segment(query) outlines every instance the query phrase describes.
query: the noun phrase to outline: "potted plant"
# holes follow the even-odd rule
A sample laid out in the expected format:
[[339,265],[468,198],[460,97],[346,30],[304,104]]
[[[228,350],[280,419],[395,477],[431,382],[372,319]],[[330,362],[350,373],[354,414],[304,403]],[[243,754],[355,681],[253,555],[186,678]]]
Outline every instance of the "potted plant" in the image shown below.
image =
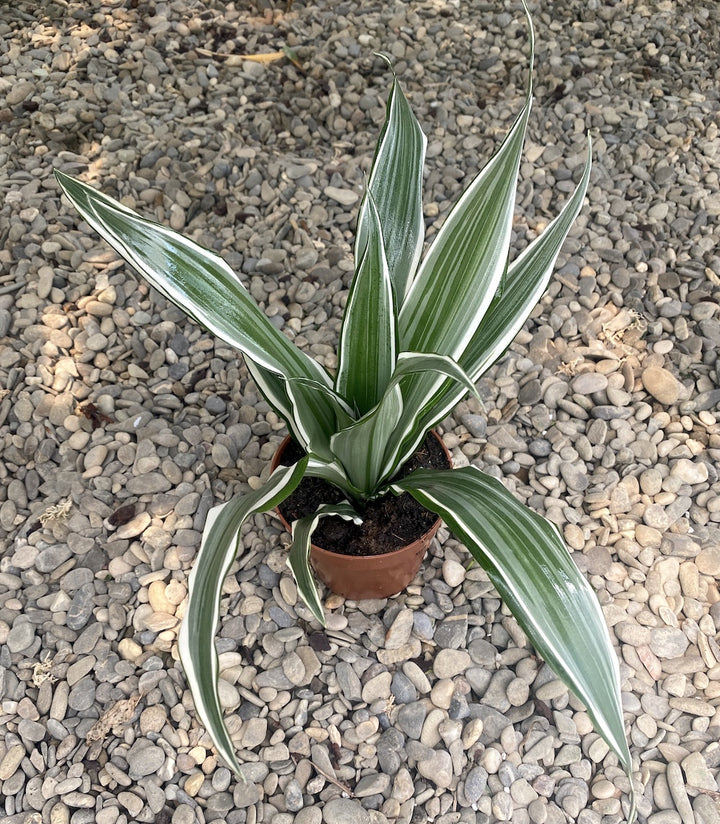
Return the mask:
[[[218,620],[222,584],[240,548],[239,529],[250,515],[279,507],[306,479],[330,492],[328,499],[295,516],[288,562],[302,597],[319,622],[324,623],[323,609],[309,563],[313,533],[322,519],[344,518],[360,525],[375,504],[412,499],[443,520],[482,566],[537,650],[584,703],[595,725],[630,775],[631,759],[624,731],[617,662],[597,598],[574,564],[555,526],[524,506],[497,481],[474,466],[440,469],[408,468],[432,427],[445,417],[507,348],[546,288],[559,249],[582,205],[590,175],[590,150],[577,188],[553,223],[512,262],[508,262],[516,183],[531,104],[532,83],[529,79],[524,106],[499,149],[462,194],[424,255],[421,187],[426,138],[395,78],[364,197],[360,207],[354,252],[355,270],[343,316],[336,372],[331,375],[271,324],[223,259],[170,229],[147,220],[86,184],[56,171],[60,186],[85,220],[157,289],[215,335],[242,351],[252,377],[273,409],[285,420],[298,450],[297,460],[276,466],[263,487],[211,509],[190,580],[189,598],[179,640],[180,655],[199,715],[223,758],[242,775],[223,717],[217,690],[218,662],[213,640]],[[530,25],[530,75],[532,71],[533,35]]]

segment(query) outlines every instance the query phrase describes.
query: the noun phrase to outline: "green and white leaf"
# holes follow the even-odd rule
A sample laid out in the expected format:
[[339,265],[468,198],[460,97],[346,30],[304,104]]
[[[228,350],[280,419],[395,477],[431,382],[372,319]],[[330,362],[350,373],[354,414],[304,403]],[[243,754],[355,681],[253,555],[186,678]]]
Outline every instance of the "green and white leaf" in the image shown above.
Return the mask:
[[359,418],[375,407],[381,399],[394,371],[397,354],[397,314],[394,295],[383,242],[383,235],[378,214],[369,190],[364,199],[366,236],[363,255],[349,292],[340,334],[337,375],[335,381],[335,389],[357,413]]
[[331,385],[329,377],[322,367],[296,347],[271,324],[232,270],[221,257],[174,231],[140,216],[122,204],[84,183],[56,170],[55,175],[64,192],[86,221],[129,263],[166,297],[211,332],[249,356],[253,361],[266,369],[286,376],[303,377]]
[[339,461],[336,458],[331,462],[319,460],[311,456],[305,474],[309,477],[320,478],[337,487],[351,500],[363,500],[364,496],[363,491],[351,483]]
[[460,359],[463,368],[477,381],[490,366],[495,363],[511,343],[546,290],[558,255],[570,229],[582,206],[589,182],[592,163],[591,142],[588,136],[588,151],[582,177],[573,194],[559,214],[535,240],[508,266],[501,292],[495,296],[469,344]]
[[258,364],[245,354],[245,363],[259,391],[273,409],[287,424],[290,431],[300,445],[307,451],[308,444],[304,440],[302,432],[310,428],[312,424],[299,425],[295,420],[295,416],[302,414],[302,410],[298,412],[287,392],[287,383],[283,376],[273,371],[267,369]]
[[[464,192],[449,214],[425,256],[400,311],[399,323],[401,350],[444,354],[459,360],[501,283],[509,251],[518,172],[531,104],[532,87],[529,81],[525,105],[499,149]],[[531,28],[531,67],[533,60],[534,42]]]
[[399,354],[391,382],[392,386],[403,378],[414,373],[433,373],[450,378],[463,386],[465,391],[479,398],[474,381],[461,365],[448,356],[434,353],[412,352],[405,351]]
[[[489,367],[494,364],[514,339],[547,288],[558,255],[570,229],[582,206],[591,173],[591,145],[588,139],[588,153],[581,180],[559,214],[538,237],[508,266],[503,291],[494,298],[460,360],[460,365],[475,383]],[[415,425],[420,431],[426,431],[447,415],[465,395],[465,387],[455,382],[446,381],[434,396],[432,403],[426,404],[418,416]],[[405,456],[412,453],[414,441],[408,438],[399,453]]]
[[307,452],[330,462],[335,459],[330,447],[330,439],[339,428],[349,426],[353,420],[351,412],[347,405],[331,388],[312,380],[302,378],[290,379],[286,383],[286,391],[291,404],[293,420],[300,436],[300,443]]
[[379,405],[359,421],[333,435],[330,442],[330,447],[352,484],[371,496],[376,490],[385,472],[385,446],[391,433],[398,424],[402,416],[403,409],[401,392],[398,385],[389,387]]
[[[423,167],[427,140],[396,78],[394,79],[386,110],[386,119],[376,149],[369,180],[369,190],[376,205],[383,232],[386,255],[397,303],[401,305],[415,272],[422,250],[424,231],[422,204]],[[357,269],[367,241],[366,210],[361,209],[358,225],[355,252]]]
[[189,578],[189,594],[186,611],[179,633],[178,644],[180,657],[198,715],[213,741],[218,752],[241,778],[242,772],[224,721],[217,688],[218,672],[218,659],[214,641],[220,610],[220,602],[223,584],[239,550],[239,530],[250,515],[272,509],[280,503],[296,488],[303,476],[308,460],[304,458],[292,467],[278,467],[261,488],[210,510],[203,534],[200,550]]
[[287,561],[297,585],[298,591],[303,600],[320,624],[325,626],[326,622],[323,608],[311,570],[309,560],[312,535],[316,528],[321,517],[330,516],[339,516],[347,520],[353,520],[357,525],[362,522],[357,513],[349,503],[321,505],[316,512],[295,521],[292,526],[293,543],[290,550]]
[[[383,442],[385,446],[384,459],[378,483],[384,481],[393,475],[406,461],[422,442],[429,427],[420,427],[419,422],[425,410],[423,406],[416,408],[406,408],[404,398],[402,404],[403,414],[392,431],[394,436]],[[404,352],[399,355],[392,385],[409,375],[418,372],[428,375],[434,372],[438,375],[441,382],[444,377],[453,380],[453,385],[462,387],[463,394],[469,393],[480,399],[476,387],[469,375],[450,357],[442,355],[408,352]],[[399,450],[404,447],[403,434],[409,439],[413,438],[411,447],[407,448],[403,458],[399,454]],[[377,443],[374,448],[379,448]]]
[[624,730],[618,663],[597,597],[573,561],[555,526],[522,504],[498,481],[470,466],[447,472],[418,470],[393,486],[395,490],[408,492],[426,507],[440,516],[488,574],[493,584],[538,652],[575,694],[584,702],[595,727],[616,754],[627,772],[631,770],[631,760]]
[[[399,314],[400,345],[403,351],[424,352],[448,355],[462,365],[462,357],[500,286],[506,269],[512,226],[517,178],[532,99],[532,67],[534,52],[534,35],[530,24],[530,72],[525,105],[499,149],[468,187],[450,213],[424,258]],[[411,375],[401,384],[405,409],[424,410],[431,407],[434,396],[445,383],[435,373]],[[422,438],[422,432],[415,428],[409,437],[405,431],[397,430],[388,450],[404,459]]]

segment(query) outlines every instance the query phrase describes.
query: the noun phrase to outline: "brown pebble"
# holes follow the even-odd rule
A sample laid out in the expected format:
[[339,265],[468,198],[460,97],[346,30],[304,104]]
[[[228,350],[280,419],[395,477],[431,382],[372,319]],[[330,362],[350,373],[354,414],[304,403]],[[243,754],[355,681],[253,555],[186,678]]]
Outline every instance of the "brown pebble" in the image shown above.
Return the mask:
[[661,367],[649,367],[644,369],[641,377],[643,385],[647,392],[663,405],[669,406],[675,404],[679,399],[682,386],[672,373]]

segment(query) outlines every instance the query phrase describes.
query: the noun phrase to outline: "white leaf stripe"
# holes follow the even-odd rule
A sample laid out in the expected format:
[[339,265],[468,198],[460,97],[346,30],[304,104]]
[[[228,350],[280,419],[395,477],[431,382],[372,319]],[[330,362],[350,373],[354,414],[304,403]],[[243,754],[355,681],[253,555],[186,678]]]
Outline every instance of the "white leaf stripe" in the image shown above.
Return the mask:
[[180,657],[197,712],[219,753],[241,778],[242,772],[224,722],[217,689],[218,661],[214,640],[219,615],[222,586],[238,551],[238,535],[243,523],[252,514],[274,508],[290,494],[302,478],[307,464],[306,458],[291,467],[279,467],[260,489],[212,509],[209,514],[198,555],[189,578],[189,593],[186,611],[178,637],[178,646]]
[[584,702],[598,730],[616,753],[627,770],[631,765],[624,732],[617,662],[597,598],[573,562],[554,525],[522,505],[498,482],[471,466],[445,473],[419,470],[394,486],[408,491],[427,507],[441,516],[491,576],[494,584],[537,649]]

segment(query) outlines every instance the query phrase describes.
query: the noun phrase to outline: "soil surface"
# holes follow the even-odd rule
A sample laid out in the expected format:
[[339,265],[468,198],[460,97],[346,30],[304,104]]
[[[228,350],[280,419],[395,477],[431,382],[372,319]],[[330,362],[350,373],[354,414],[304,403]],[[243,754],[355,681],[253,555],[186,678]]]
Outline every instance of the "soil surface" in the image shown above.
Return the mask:
[[[407,493],[397,496],[390,494],[356,507],[364,522],[360,526],[336,516],[321,518],[313,537],[313,543],[322,548],[342,554],[358,556],[382,554],[393,551],[415,541],[428,531],[439,518]],[[279,508],[288,523],[314,512],[322,503],[335,503],[344,500],[344,494],[338,488],[321,479],[306,478]],[[404,478],[415,469],[446,469],[449,465],[447,455],[433,435],[428,433],[421,447],[403,467],[393,480]],[[288,466],[300,459],[303,453],[299,446],[292,441],[283,457],[283,463]]]

